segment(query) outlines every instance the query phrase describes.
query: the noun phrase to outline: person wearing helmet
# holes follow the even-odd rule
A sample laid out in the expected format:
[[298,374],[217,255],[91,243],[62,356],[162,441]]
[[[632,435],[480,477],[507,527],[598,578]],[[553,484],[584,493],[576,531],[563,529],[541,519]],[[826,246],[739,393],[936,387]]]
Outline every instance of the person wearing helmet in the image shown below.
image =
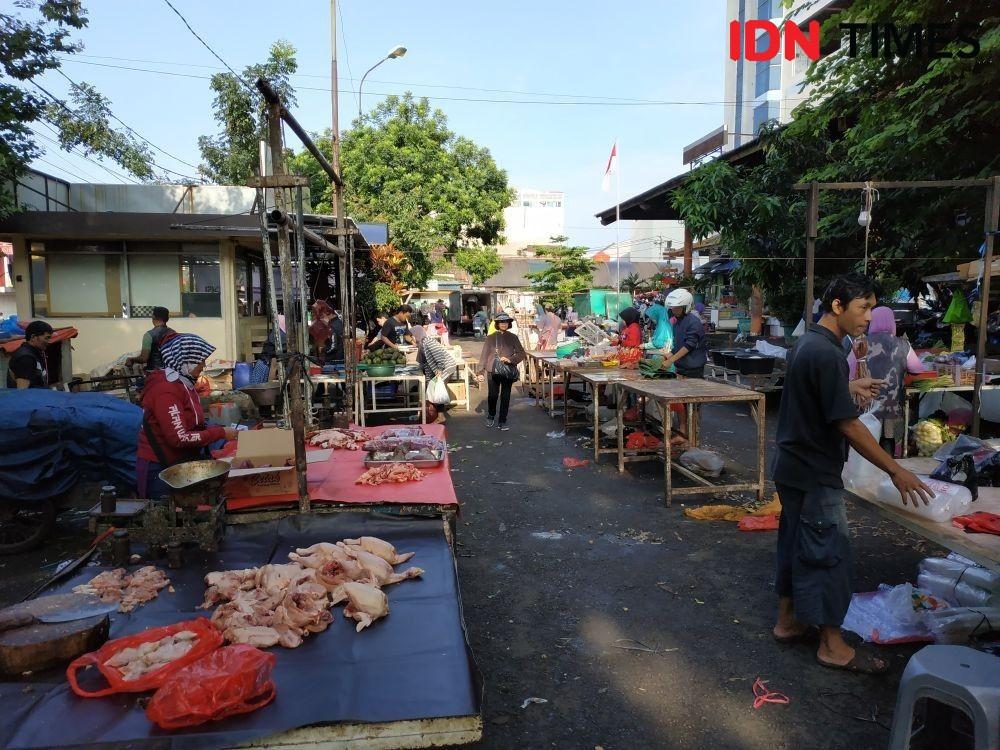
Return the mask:
[[[500,430],[508,430],[507,418],[512,387],[517,378],[511,379],[495,372],[495,363],[499,361],[515,367],[526,359],[526,355],[519,338],[509,330],[514,319],[503,311],[494,318],[496,332],[486,337],[476,370],[479,382],[488,381],[488,407],[487,428],[497,425]],[[499,402],[499,414],[496,410]]]
[[673,326],[673,342],[670,356],[664,359],[662,368],[667,369],[673,364],[678,375],[691,378],[703,378],[707,357],[707,346],[704,327],[700,318],[692,309],[694,301],[691,293],[687,289],[679,288],[669,292],[664,305],[675,319]]

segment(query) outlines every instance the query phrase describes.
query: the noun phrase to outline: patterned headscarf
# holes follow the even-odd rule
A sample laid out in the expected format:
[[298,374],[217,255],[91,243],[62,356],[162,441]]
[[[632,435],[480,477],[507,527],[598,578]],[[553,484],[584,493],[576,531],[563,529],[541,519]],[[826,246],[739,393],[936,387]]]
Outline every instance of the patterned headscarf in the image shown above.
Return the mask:
[[419,345],[426,336],[426,332],[423,326],[418,325],[410,326],[410,332],[414,339],[414,344]]
[[196,334],[184,333],[169,338],[161,347],[161,354],[169,381],[176,379],[173,375],[180,375],[189,385],[193,385],[193,379],[190,373],[191,369],[203,362],[215,351],[215,347]]

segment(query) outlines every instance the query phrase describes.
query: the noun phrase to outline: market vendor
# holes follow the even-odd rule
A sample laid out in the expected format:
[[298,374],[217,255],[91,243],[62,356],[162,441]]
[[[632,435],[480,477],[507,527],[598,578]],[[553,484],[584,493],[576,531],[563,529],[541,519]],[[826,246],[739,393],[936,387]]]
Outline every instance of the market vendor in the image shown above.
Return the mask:
[[209,357],[216,348],[195,334],[178,334],[165,342],[161,351],[165,368],[149,373],[142,394],[143,421],[139,432],[136,462],[136,485],[139,498],[157,499],[168,492],[168,488],[159,478],[160,471],[176,464],[203,458],[210,444],[221,439],[232,439],[237,435],[235,429],[214,425],[206,427],[204,413],[194,386]]
[[643,335],[641,327],[639,323],[640,313],[635,307],[626,307],[618,314],[622,321],[622,326],[617,338],[618,358],[621,363],[635,363],[641,358],[642,351],[641,347]]
[[777,542],[775,587],[779,598],[777,621],[773,629],[774,640],[785,645],[818,637],[817,662],[826,667],[864,673],[883,673],[889,665],[866,650],[852,648],[844,641],[840,629],[852,597],[850,543],[841,477],[849,444],[863,457],[888,474],[905,503],[927,504],[933,493],[912,473],[901,467],[879,445],[859,418],[855,398],[872,398],[879,393],[884,381],[866,378],[849,382],[846,355],[841,343],[846,335],[861,335],[870,320],[875,301],[874,282],[856,273],[834,279],[822,296],[823,317],[802,336],[789,354],[777,426],[776,453],[771,470],[782,507]]
[[[277,380],[278,370],[278,360],[277,356],[279,339],[273,328],[262,346],[260,352],[256,357],[250,375],[249,384],[260,384]],[[282,354],[287,352],[287,336],[285,330],[285,315],[276,316],[278,334],[280,334],[280,345]]]
[[373,350],[377,349],[381,339],[382,329],[389,317],[386,313],[381,312],[376,314],[375,320],[369,329],[367,334],[366,347],[367,350]]
[[674,290],[666,297],[664,305],[674,319],[672,328],[673,336],[670,356],[664,358],[661,368],[668,369],[672,364],[679,376],[691,378],[703,378],[708,348],[703,324],[699,315],[692,311],[694,299],[687,289],[679,288]]
[[168,327],[169,312],[166,307],[158,306],[153,308],[151,319],[153,327],[144,334],[139,355],[125,359],[125,365],[130,366],[137,363],[143,363],[147,372],[163,368],[161,348],[164,341],[177,333],[172,328]]
[[325,363],[327,359],[331,357],[333,350],[333,342],[334,336],[331,324],[334,318],[334,310],[325,300],[317,300],[312,307],[313,321],[309,327],[309,336],[314,348],[313,353],[321,363]]
[[[427,380],[438,377],[446,381],[451,380],[457,373],[457,364],[454,357],[442,343],[432,336],[429,336],[423,326],[415,325],[410,330],[417,348],[417,364],[420,365]],[[441,405],[432,403],[433,409],[428,408],[428,413],[434,413],[434,423],[444,423],[445,419]]]
[[398,350],[401,343],[405,341],[412,342],[408,323],[410,316],[413,312],[413,308],[406,303],[396,308],[393,315],[383,324],[378,341],[373,348],[378,349],[386,347]]
[[25,330],[24,341],[10,358],[8,375],[9,387],[18,389],[37,388],[48,388],[49,378],[46,350],[53,333],[53,327],[44,321],[37,320],[29,323]]

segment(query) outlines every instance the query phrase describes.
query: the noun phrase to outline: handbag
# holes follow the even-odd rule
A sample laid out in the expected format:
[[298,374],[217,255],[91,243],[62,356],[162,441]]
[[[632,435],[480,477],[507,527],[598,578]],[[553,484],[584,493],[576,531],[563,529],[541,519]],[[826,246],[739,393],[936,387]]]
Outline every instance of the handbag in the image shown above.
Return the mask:
[[498,344],[499,340],[499,335],[495,341],[495,356],[490,373],[501,380],[508,380],[512,382],[517,380],[519,376],[516,366],[510,363],[501,361]]

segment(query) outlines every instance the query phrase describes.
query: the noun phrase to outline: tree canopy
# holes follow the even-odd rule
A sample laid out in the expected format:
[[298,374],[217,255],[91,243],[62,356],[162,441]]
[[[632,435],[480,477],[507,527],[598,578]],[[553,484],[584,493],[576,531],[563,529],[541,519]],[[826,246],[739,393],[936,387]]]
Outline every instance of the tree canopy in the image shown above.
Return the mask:
[[[1000,98],[990,94],[1000,89],[1000,13],[996,5],[970,0],[912,0],[903,6],[891,0],[857,0],[823,22],[823,39],[839,38],[841,23],[863,23],[871,19],[891,19],[901,28],[911,23],[946,22],[978,23],[979,55],[972,57],[951,56],[966,45],[956,41],[945,48],[946,57],[931,58],[925,54],[874,58],[865,53],[851,57],[848,43],[811,65],[806,77],[813,90],[784,128],[767,127],[762,134],[764,161],[756,166],[734,166],[720,160],[701,166],[675,193],[672,201],[697,237],[719,232],[721,245],[742,261],[735,280],[745,287],[760,285],[771,308],[788,321],[799,316],[804,293],[805,194],[790,189],[795,182],[953,179],[989,176],[1000,171]],[[918,291],[924,275],[953,270],[957,262],[974,258],[982,239],[984,191],[980,189],[883,190],[875,203],[868,241],[868,273],[880,280],[886,294],[903,287]],[[864,266],[866,232],[858,224],[861,192],[821,192],[816,271],[818,290],[829,276]]]
[[[6,79],[0,81],[0,173],[7,178],[17,178],[31,160],[45,153],[31,127],[32,123],[43,122],[53,127],[63,148],[81,147],[85,155],[100,155],[120,165],[138,178],[148,180],[156,178],[152,156],[146,144],[132,130],[113,127],[109,101],[88,84],[71,82],[70,103],[57,98],[42,87],[38,80],[45,72],[60,70],[60,56],[76,53],[82,48],[70,40],[71,34],[87,25],[86,14],[79,0],[20,0],[11,11],[0,12],[0,63]],[[0,182],[0,215],[16,209],[10,196]]]
[[452,258],[454,264],[468,272],[474,285],[481,285],[488,279],[502,271],[503,264],[495,249],[491,247],[463,247],[456,250]]
[[526,274],[532,283],[532,289],[537,292],[545,303],[564,309],[572,304],[574,294],[587,290],[591,287],[596,264],[586,256],[589,248],[558,245],[535,247],[536,256],[545,258],[549,263],[547,268]]
[[212,76],[210,86],[215,95],[213,102],[214,118],[222,130],[216,136],[200,136],[198,143],[203,162],[199,170],[209,179],[220,184],[243,185],[259,170],[259,140],[267,140],[267,122],[266,103],[252,86],[258,78],[266,79],[281,99],[284,106],[291,109],[296,103],[295,93],[289,77],[297,71],[296,49],[287,42],[279,40],[272,44],[267,60],[263,63],[245,67],[240,78],[230,73],[218,73]]

